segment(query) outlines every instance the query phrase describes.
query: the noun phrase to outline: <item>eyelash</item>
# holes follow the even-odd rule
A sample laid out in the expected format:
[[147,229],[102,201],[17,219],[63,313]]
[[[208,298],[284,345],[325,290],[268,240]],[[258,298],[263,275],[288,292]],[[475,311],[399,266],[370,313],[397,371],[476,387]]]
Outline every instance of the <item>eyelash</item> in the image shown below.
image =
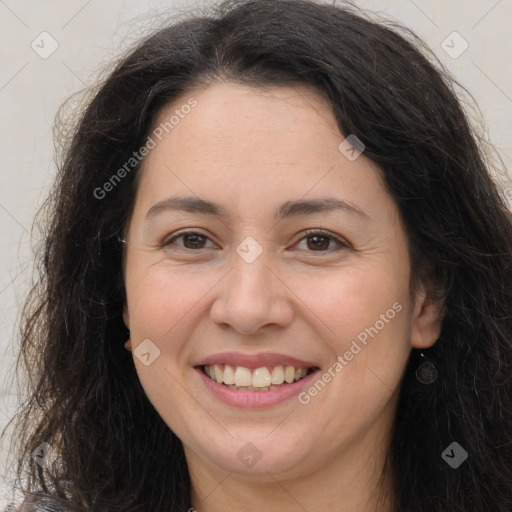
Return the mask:
[[[338,245],[338,249],[331,249],[316,251],[311,250],[307,252],[320,253],[331,253],[331,252],[349,248],[349,245],[341,239],[328,231],[313,229],[309,229],[305,234],[297,243],[309,237],[318,236],[331,239]],[[176,240],[188,235],[198,235],[208,239],[209,237],[198,231],[184,231],[173,236],[163,241],[160,247],[164,248],[171,245]],[[194,249],[178,246],[182,250],[194,252],[199,252],[207,248]]]

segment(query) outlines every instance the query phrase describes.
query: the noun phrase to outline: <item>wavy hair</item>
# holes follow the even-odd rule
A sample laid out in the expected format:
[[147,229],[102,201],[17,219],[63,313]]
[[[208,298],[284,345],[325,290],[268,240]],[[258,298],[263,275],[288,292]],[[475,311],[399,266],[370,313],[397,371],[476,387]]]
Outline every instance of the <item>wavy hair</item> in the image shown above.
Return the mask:
[[[457,83],[413,32],[394,23],[374,20],[351,5],[340,6],[303,0],[228,0],[205,13],[174,22],[145,38],[115,64],[91,95],[62,151],[55,184],[39,215],[44,241],[37,279],[22,310],[21,347],[17,365],[29,375],[28,397],[15,418],[17,477],[25,494],[40,492],[57,497],[69,508],[83,511],[184,512],[190,507],[191,486],[182,444],[151,405],[139,381],[130,352],[125,351],[126,329],[121,318],[125,295],[122,266],[123,248],[120,239],[133,207],[140,161],[102,198],[96,193],[143,145],[159,109],[183,93],[221,80],[257,87],[307,84],[329,102],[342,134],[355,134],[365,145],[365,154],[382,168],[387,189],[398,205],[408,237],[413,274],[410,286],[427,285],[432,296],[444,298],[443,331],[434,346],[422,352],[435,363],[439,377],[428,387],[414,376],[421,355],[413,348],[403,379],[387,464],[396,485],[395,512],[511,512],[512,504],[512,217],[492,175],[493,165],[458,96]],[[440,455],[454,440],[468,452],[468,459],[457,469],[450,468]],[[45,441],[59,454],[58,463],[43,469],[31,455]]]

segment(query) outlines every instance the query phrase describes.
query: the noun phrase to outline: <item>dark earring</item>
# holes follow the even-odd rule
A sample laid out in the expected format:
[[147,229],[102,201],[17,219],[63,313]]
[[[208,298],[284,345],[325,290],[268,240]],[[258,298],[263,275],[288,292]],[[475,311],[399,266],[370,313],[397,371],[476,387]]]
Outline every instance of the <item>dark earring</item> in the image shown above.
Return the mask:
[[431,384],[437,380],[437,370],[435,365],[429,358],[425,357],[423,353],[421,353],[421,360],[415,374],[418,380],[422,383],[426,385]]

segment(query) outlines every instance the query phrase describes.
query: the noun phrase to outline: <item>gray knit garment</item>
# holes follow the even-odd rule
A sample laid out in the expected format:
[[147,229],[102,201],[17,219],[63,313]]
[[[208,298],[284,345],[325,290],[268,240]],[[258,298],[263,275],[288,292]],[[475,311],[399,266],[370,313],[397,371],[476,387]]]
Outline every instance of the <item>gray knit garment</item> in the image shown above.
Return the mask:
[[47,495],[41,494],[28,496],[21,504],[10,503],[2,512],[66,512],[69,510],[66,505],[57,499]]

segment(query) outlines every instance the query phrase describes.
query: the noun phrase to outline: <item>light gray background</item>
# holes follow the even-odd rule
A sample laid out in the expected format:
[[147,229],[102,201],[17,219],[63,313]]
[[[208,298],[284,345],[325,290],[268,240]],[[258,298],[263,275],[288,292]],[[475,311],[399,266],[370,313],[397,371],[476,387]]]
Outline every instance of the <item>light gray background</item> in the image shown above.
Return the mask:
[[[13,364],[18,342],[14,334],[17,314],[31,276],[32,259],[30,229],[34,214],[44,198],[54,175],[52,129],[55,114],[63,101],[73,93],[92,83],[98,75],[98,70],[134,41],[162,23],[161,12],[178,12],[205,5],[200,1],[72,0],[0,0],[0,49],[2,62],[0,78],[0,105],[2,129],[0,143],[0,407],[0,429],[13,414],[17,391],[14,382]],[[507,169],[511,169],[512,151],[512,93],[511,38],[512,0],[398,0],[394,1],[360,0],[357,4],[399,21],[416,31],[430,45],[441,60],[471,93],[479,105],[487,125],[486,136],[497,148]],[[8,443],[5,439],[0,448],[0,508],[15,498],[9,481],[12,466],[7,461]],[[442,43],[453,31],[457,31],[470,46],[455,60],[443,50]],[[41,42],[41,32],[48,32],[58,44],[57,50],[45,60],[30,47],[33,41],[42,49],[49,49],[50,39]],[[452,52],[462,48],[459,39],[447,40]]]

